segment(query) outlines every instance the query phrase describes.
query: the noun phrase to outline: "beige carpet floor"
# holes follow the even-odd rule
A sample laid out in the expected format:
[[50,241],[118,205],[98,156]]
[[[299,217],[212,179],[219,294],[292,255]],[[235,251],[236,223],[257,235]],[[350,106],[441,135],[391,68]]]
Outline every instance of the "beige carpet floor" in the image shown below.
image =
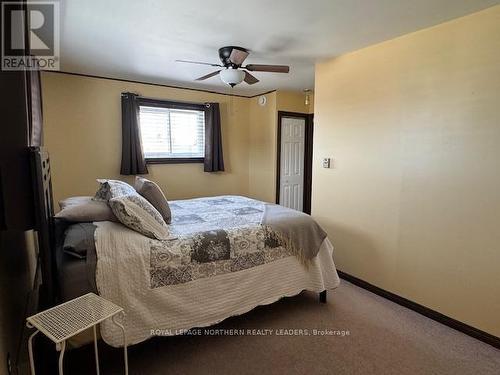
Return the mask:
[[[228,319],[212,329],[273,329],[273,334],[265,336],[184,336],[157,338],[129,348],[130,374],[370,374],[443,374],[458,375],[462,374],[479,375],[500,374],[500,351],[494,348],[357,287],[343,280],[341,286],[337,290],[329,292],[327,304],[319,304],[317,294],[305,292],[296,297],[284,299],[272,305],[260,307],[242,316]],[[95,374],[92,345],[68,353],[66,359],[66,374]],[[123,372],[121,352],[101,344],[101,374],[115,374]],[[309,335],[285,335],[295,329],[308,330]],[[327,335],[312,335],[314,328]]]

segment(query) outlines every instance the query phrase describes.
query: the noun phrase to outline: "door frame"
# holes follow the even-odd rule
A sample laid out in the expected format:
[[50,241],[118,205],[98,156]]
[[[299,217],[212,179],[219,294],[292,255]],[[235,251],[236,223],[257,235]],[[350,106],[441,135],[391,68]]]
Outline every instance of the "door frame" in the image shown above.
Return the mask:
[[276,204],[279,204],[280,196],[281,154],[281,123],[283,117],[288,117],[304,119],[305,121],[304,157],[304,171],[303,194],[303,212],[310,214],[311,212],[312,175],[313,138],[313,122],[314,114],[310,114],[294,112],[278,111],[277,132],[277,140],[276,183]]

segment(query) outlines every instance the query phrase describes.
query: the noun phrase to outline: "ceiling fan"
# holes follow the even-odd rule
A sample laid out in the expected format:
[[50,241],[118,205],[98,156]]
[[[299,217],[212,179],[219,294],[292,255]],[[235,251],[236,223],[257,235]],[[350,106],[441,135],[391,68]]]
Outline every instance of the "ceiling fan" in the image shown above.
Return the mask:
[[235,46],[227,46],[219,49],[219,57],[222,64],[209,63],[184,60],[175,60],[179,62],[206,65],[224,68],[195,79],[198,81],[202,81],[217,75],[220,75],[221,80],[232,87],[244,81],[250,85],[257,83],[259,80],[248,72],[255,72],[289,73],[289,66],[279,65],[249,64],[245,66],[242,66],[243,62],[248,56],[250,52],[248,49]]

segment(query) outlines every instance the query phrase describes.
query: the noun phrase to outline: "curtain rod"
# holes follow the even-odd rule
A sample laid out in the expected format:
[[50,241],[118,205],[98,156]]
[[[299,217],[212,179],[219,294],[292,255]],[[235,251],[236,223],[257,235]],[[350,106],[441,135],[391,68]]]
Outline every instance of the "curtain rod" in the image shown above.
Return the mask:
[[176,103],[181,104],[193,105],[200,106],[202,105],[208,108],[210,107],[210,102],[193,102],[178,100],[166,99],[154,98],[142,96],[139,93],[135,92],[122,92],[121,95],[124,96],[128,94],[132,94],[137,96],[139,100],[140,99],[144,99],[149,101],[160,102],[166,102],[176,104]]

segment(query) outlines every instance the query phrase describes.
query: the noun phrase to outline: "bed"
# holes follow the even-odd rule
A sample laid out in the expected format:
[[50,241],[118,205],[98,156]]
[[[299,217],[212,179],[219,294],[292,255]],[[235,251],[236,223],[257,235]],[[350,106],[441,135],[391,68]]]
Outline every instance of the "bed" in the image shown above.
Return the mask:
[[[283,222],[283,218],[294,217],[297,223],[303,220],[312,220],[306,215],[278,206],[240,196],[219,196],[169,202],[173,219],[169,226],[170,236],[164,240],[152,239],[117,222],[103,221],[93,223],[89,245],[84,258],[78,259],[64,251],[62,245],[68,224],[63,222],[55,223],[53,252],[50,256],[54,258],[54,293],[61,300],[70,299],[92,290],[123,307],[127,315],[125,323],[129,344],[139,343],[157,335],[176,335],[185,333],[188,329],[213,325],[231,316],[242,314],[258,306],[272,303],[284,297],[296,295],[304,290],[322,293],[322,299],[326,299],[326,291],[338,287],[339,280],[332,257],[333,247],[327,237],[306,242],[315,247],[314,256],[306,259],[296,246],[274,230],[280,225],[284,228],[293,227],[293,223]],[[109,344],[116,347],[122,345],[120,333],[112,324],[102,323],[100,336]],[[300,232],[304,223],[292,231]],[[45,200],[49,195],[43,194]]]

